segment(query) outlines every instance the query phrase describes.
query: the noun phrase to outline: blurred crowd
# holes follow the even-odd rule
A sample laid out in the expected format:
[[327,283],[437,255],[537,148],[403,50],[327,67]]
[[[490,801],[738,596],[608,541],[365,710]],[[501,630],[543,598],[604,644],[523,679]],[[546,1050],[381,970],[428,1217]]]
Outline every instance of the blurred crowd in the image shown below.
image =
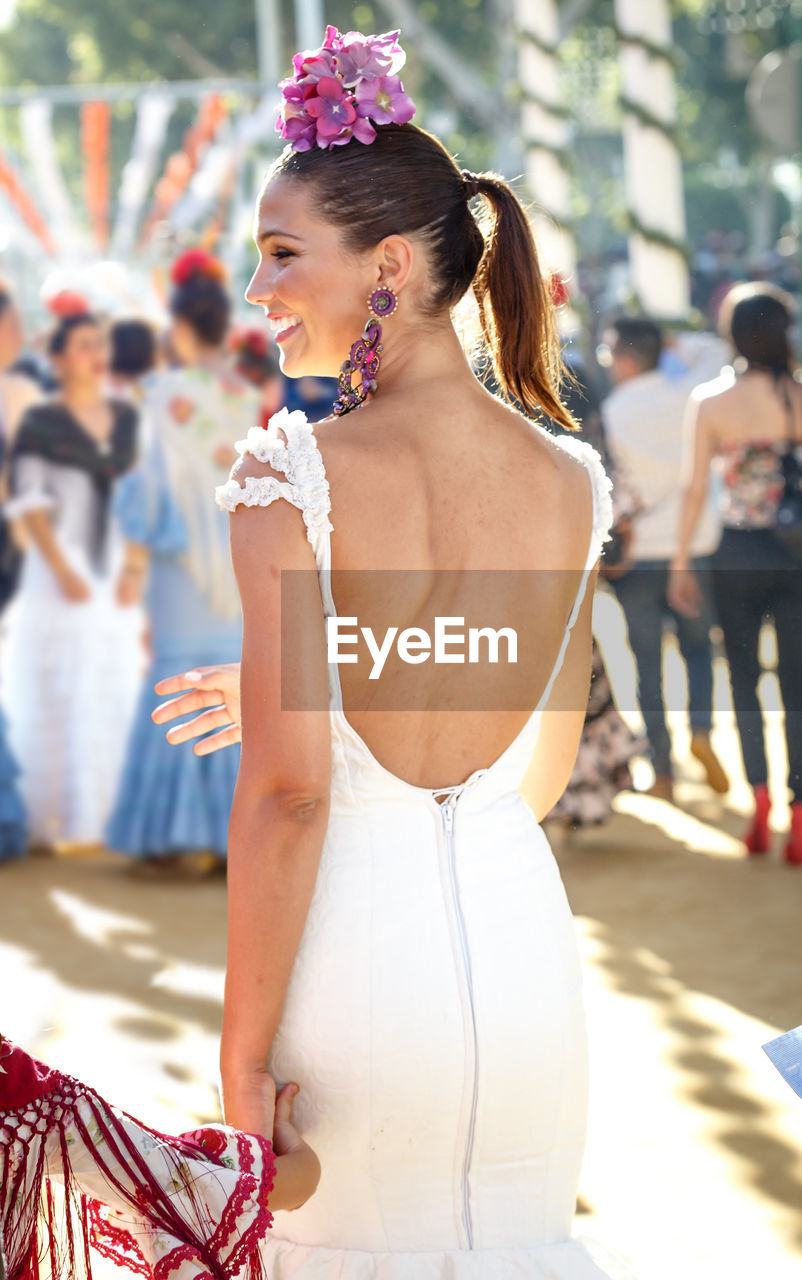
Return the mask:
[[238,748],[203,756],[171,748],[151,720],[154,682],[171,674],[239,659],[241,618],[229,557],[227,519],[212,499],[236,458],[235,443],[285,405],[323,417],[335,395],[333,382],[308,379],[290,385],[280,373],[277,348],[265,331],[232,327],[232,299],[221,262],[201,250],[181,254],[172,267],[167,324],[159,329],[135,315],[106,323],[79,294],[62,292],[52,300],[53,324],[44,335],[25,335],[12,293],[0,288],[0,435],[3,453],[3,494],[0,557],[2,699],[5,717],[0,735],[0,859],[21,855],[27,848],[106,846],[159,870],[197,854],[210,869],[225,859],[228,819],[238,765]]
[[[284,381],[275,345],[266,330],[232,326],[232,301],[222,264],[204,251],[190,250],[172,265],[167,324],[157,328],[136,314],[107,323],[79,294],[58,295],[48,333],[26,334],[12,293],[0,285],[0,443],[3,487],[0,529],[0,693],[0,860],[21,856],[28,848],[106,845],[149,874],[188,864],[210,870],[223,865],[239,749],[200,754],[171,747],[151,719],[156,681],[239,657],[241,618],[229,557],[227,520],[211,496],[236,459],[235,443],[284,407],[305,409],[312,421],[328,416],[337,388],[327,380]],[[768,619],[776,632],[777,673],[784,704],[792,821],[785,845],[786,862],[802,866],[802,676],[793,651],[802,621],[802,386],[796,377],[791,276],[732,285],[732,247],[712,239],[696,275],[701,307],[717,312],[718,330],[668,334],[648,315],[610,315],[593,356],[568,346],[570,406],[614,479],[615,526],[603,558],[600,590],[614,593],[623,611],[638,678],[641,732],[621,713],[598,646],[582,743],[571,783],[550,818],[573,825],[604,821],[619,790],[633,787],[632,761],[645,756],[653,766],[652,795],[673,803],[676,771],[662,658],[664,632],[673,630],[686,668],[691,750],[713,791],[723,796],[731,783],[712,743],[714,636],[728,665],[745,772],[754,795],[754,812],[743,837],[750,856],[766,854],[772,840],[764,718],[759,698],[761,629]]]

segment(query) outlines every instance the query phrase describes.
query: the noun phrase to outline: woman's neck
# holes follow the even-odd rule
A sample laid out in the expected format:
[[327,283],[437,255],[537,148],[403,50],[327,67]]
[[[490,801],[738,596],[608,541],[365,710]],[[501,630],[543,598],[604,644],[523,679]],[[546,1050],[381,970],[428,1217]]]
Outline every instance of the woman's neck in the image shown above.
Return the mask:
[[430,396],[447,382],[464,380],[467,386],[472,386],[474,381],[470,365],[450,319],[445,321],[432,321],[423,325],[411,325],[394,335],[392,331],[392,319],[386,323],[383,341],[385,348],[378,378],[379,394],[384,398],[398,394],[407,398],[420,390]]
[[736,359],[735,366],[736,372],[740,375],[757,373],[768,374],[776,378],[785,375],[790,375],[791,371],[787,364],[779,365],[771,365],[756,361],[750,361],[743,357]]
[[204,369],[214,372],[218,370],[226,359],[220,347],[204,346],[199,344],[196,349],[191,360],[188,363],[193,367]]
[[61,389],[60,397],[67,406],[78,411],[90,411],[99,407],[103,402],[104,398],[102,385],[97,381],[83,383],[64,384]]

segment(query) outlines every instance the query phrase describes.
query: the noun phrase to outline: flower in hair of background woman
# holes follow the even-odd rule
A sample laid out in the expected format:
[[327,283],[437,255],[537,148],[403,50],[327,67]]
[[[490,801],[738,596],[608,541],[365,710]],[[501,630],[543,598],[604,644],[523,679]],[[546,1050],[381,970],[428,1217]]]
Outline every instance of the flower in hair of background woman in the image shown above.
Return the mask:
[[236,370],[244,380],[260,390],[259,425],[266,429],[272,417],[284,404],[286,393],[286,381],[281,374],[278,348],[263,329],[254,327],[244,327],[233,331],[229,344]]
[[220,653],[234,659],[242,642],[240,610],[230,562],[226,521],[208,497],[229,471],[236,443],[259,419],[259,394],[234,369],[226,348],[231,304],[224,269],[212,256],[193,249],[179,258],[172,269],[170,345],[182,365],[153,373],[144,384],[142,449],[139,464],[120,485],[114,509],[126,536],[128,561],[136,591],[145,590],[150,624],[151,661],[130,738],[121,786],[106,835],[110,848],[165,871],[186,855],[212,855],[218,865],[226,856],[228,820],[238,764],[236,752],[207,759],[171,751],[150,720],[153,684],[175,669],[207,664]]
[[49,352],[60,385],[53,397],[31,407],[24,415],[13,443],[9,477],[11,497],[5,514],[19,523],[27,544],[19,589],[9,613],[8,639],[4,654],[3,692],[8,711],[11,745],[22,770],[21,787],[35,844],[98,844],[114,799],[122,758],[119,727],[130,725],[143,662],[141,610],[121,602],[122,544],[111,510],[116,484],[135,459],[138,416],[132,404],[107,398],[108,342],[102,327],[90,313],[64,317],[51,335]]

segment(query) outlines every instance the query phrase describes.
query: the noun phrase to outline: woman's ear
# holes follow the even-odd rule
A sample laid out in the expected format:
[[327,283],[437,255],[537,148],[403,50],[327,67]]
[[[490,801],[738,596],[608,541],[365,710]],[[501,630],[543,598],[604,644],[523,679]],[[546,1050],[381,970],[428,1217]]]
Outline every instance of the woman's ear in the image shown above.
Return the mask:
[[415,260],[415,250],[410,240],[401,235],[391,235],[381,241],[376,250],[376,259],[379,275],[377,282],[392,289],[397,293],[405,286],[412,272]]

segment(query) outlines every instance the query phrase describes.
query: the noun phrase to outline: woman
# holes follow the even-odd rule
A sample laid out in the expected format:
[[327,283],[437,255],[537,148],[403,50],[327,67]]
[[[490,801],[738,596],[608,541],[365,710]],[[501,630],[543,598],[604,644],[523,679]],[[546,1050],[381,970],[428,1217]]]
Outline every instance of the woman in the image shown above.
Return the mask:
[[230,567],[226,519],[209,501],[210,491],[225,478],[235,454],[234,445],[258,419],[258,395],[231,369],[225,350],[231,306],[222,265],[208,254],[191,250],[173,264],[170,341],[182,367],[152,375],[147,385],[143,414],[146,428],[140,465],[122,481],[115,508],[127,540],[127,585],[135,598],[146,583],[152,657],[131,736],[120,790],[107,833],[109,847],[160,870],[176,867],[186,854],[193,870],[213,870],[226,855],[228,823],[238,763],[236,752],[204,760],[170,750],[151,725],[151,685],[172,670],[206,664],[219,655],[235,658],[241,647],[241,613]]
[[49,351],[60,389],[51,399],[26,410],[12,446],[6,516],[19,521],[28,544],[18,592],[10,612],[3,685],[9,718],[11,746],[22,770],[21,789],[29,816],[32,841],[43,845],[99,843],[114,799],[122,757],[118,725],[129,726],[140,678],[142,618],[138,609],[119,605],[116,596],[121,565],[121,544],[110,511],[115,483],[134,461],[138,415],[132,405],[107,398],[108,346],[104,331],[94,316],[85,314],[62,318],[50,338]]
[[[19,419],[26,409],[38,399],[38,388],[27,379],[9,371],[18,359],[22,348],[23,336],[21,317],[12,296],[0,282],[0,475],[3,469]],[[25,813],[18,787],[19,769],[7,746],[7,728],[5,719],[0,712],[0,863],[23,856],[27,845],[27,827]],[[9,522],[0,513],[0,616],[4,612],[17,587],[21,557],[13,538]]]
[[285,381],[281,375],[278,348],[262,330],[254,327],[248,327],[234,331],[229,344],[238,374],[247,382],[259,391],[259,412],[258,425],[267,428],[271,417],[281,408],[284,400]]
[[[636,757],[648,753],[649,745],[645,735],[637,736],[631,731],[617,708],[601,651],[594,636],[591,663],[591,686],[580,743],[570,778],[563,794],[547,817],[571,828],[601,824],[612,816],[614,799],[621,791],[635,789],[629,763]],[[633,512],[638,508],[635,498],[621,476],[614,476],[606,443],[598,396],[582,362],[569,348],[564,357],[572,379],[562,397],[574,418],[580,422],[583,435],[597,450],[613,483],[613,527],[602,562],[601,575],[614,580],[625,565]],[[561,296],[559,292],[554,299],[557,306]]]
[[754,792],[754,815],[744,839],[749,855],[763,855],[770,849],[770,800],[762,714],[758,697],[760,631],[767,614],[773,618],[777,639],[778,675],[785,711],[784,723],[788,758],[788,784],[792,794],[791,827],[784,851],[787,864],[802,865],[802,673],[797,655],[802,621],[802,567],[776,536],[777,512],[784,488],[782,458],[794,442],[802,446],[802,388],[794,378],[790,334],[792,315],[790,298],[770,284],[745,284],[730,291],[722,313],[722,331],[737,352],[736,366],[694,392],[688,414],[688,482],[684,491],[678,546],[671,568],[670,597],[676,609],[692,614],[699,606],[698,586],[689,567],[688,548],[707,493],[711,466],[719,472],[719,513],[724,531],[713,561],[716,609],[723,632],[737,722],[747,779]]
[[[342,38],[330,27],[322,50],[297,57],[280,127],[291,144],[273,167],[260,197],[256,235],[260,259],[246,296],[268,314],[289,376],[342,375],[335,417],[312,428],[302,414],[279,414],[267,433],[255,428],[219,500],[231,511],[232,552],[243,607],[242,752],[229,841],[229,947],[221,1063],[226,1119],[260,1132],[259,1082],[267,1069],[300,1082],[299,1124],[322,1163],[320,1189],[302,1209],[277,1219],[265,1261],[274,1280],[336,1275],[350,1280],[531,1277],[592,1280],[605,1274],[570,1235],[585,1126],[585,1039],[576,940],[564,890],[538,818],[549,811],[568,781],[588,699],[592,586],[610,515],[608,483],[595,452],[571,437],[557,440],[483,390],[458,343],[450,309],[474,285],[501,387],[525,407],[570,422],[557,394],[551,307],[524,211],[503,179],[462,173],[437,141],[409,123],[411,105],[395,73],[404,59],[392,36]],[[427,632],[470,618],[518,633],[521,663],[419,664]],[[218,671],[156,718],[206,706],[198,725],[236,737]],[[375,638],[394,625],[399,644],[373,681],[377,661],[347,648],[348,630],[359,622]],[[517,789],[534,751],[539,763],[535,814]],[[477,196],[488,219],[485,240],[475,218]],[[345,666],[325,661],[342,642]]]
[[136,404],[140,404],[143,396],[143,381],[155,367],[158,354],[156,333],[151,325],[144,321],[136,319],[120,319],[113,324],[110,332],[111,352],[110,373],[115,392],[121,398],[129,398]]

